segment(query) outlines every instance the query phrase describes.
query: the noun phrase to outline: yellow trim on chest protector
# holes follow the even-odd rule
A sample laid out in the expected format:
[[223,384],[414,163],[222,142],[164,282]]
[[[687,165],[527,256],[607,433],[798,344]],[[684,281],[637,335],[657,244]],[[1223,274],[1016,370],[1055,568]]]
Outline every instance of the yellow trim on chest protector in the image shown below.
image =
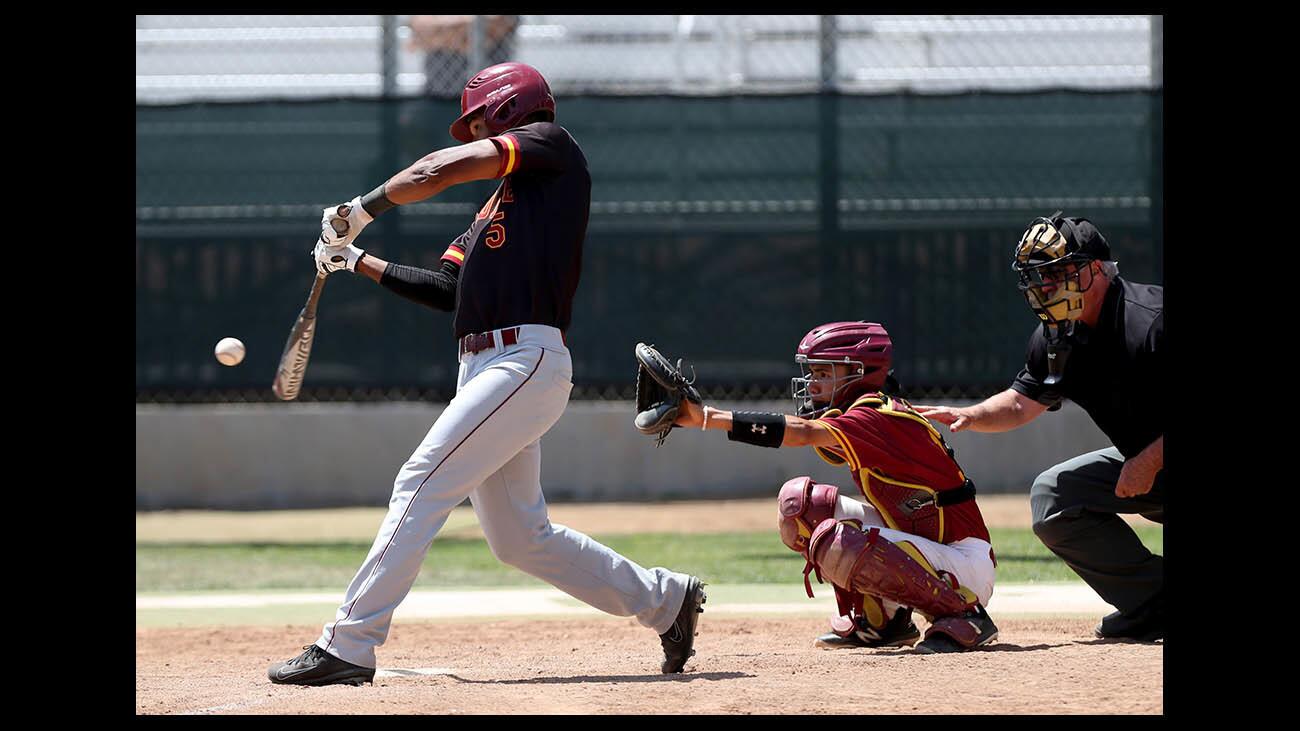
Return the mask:
[[884,507],[884,503],[870,493],[866,486],[870,484],[869,478],[873,478],[879,481],[912,489],[917,489],[925,491],[933,497],[938,519],[937,542],[942,543],[945,532],[944,508],[938,505],[938,491],[925,485],[910,483],[888,477],[883,474],[868,467],[864,467],[859,472],[859,481],[868,500],[884,517],[890,528],[901,530]]
[[[928,419],[914,412],[895,408],[893,399],[888,397],[888,403],[877,409],[882,413],[892,416],[906,418],[919,423],[925,427],[932,441],[947,453],[948,448],[942,436]],[[958,465],[960,479],[965,480],[965,476]]]
[[[848,452],[846,450],[844,459],[837,455],[828,448],[820,446],[814,446],[814,450],[817,455],[825,461],[834,466],[840,466],[848,463]],[[831,428],[829,424],[824,423],[822,419],[835,417],[841,415],[843,412],[837,409],[831,409],[811,422],[818,426],[826,429],[832,433],[836,438],[837,442],[841,442],[841,435]]]
[[[945,454],[949,454],[948,447],[942,436],[928,419],[914,412],[904,409],[897,408],[895,399],[882,393],[865,395],[856,400],[849,408],[851,409],[860,405],[867,406],[876,410],[880,413],[890,416],[904,418],[921,424],[926,430],[932,441],[943,450]],[[966,477],[960,466],[955,464],[955,459],[950,456],[957,468],[959,478],[964,481]]]

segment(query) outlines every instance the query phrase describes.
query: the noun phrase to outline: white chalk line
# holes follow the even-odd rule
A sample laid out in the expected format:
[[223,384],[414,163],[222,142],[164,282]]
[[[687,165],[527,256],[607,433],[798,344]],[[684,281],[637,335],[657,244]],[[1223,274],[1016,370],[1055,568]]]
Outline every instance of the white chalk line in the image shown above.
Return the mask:
[[[394,614],[400,619],[475,617],[503,617],[553,615],[581,615],[604,616],[602,612],[586,605],[553,588],[534,589],[439,591],[411,591]],[[1079,583],[1052,583],[1048,584],[1010,584],[997,586],[987,609],[991,614],[1012,615],[1064,614],[1099,615],[1113,611],[1113,607],[1102,600],[1086,585]],[[136,610],[214,609],[270,607],[288,605],[336,605],[344,598],[339,593],[285,593],[245,594],[224,594],[137,596]],[[822,613],[834,608],[833,592],[819,591],[815,599],[797,598],[790,601],[757,601],[729,600],[726,585],[709,587],[710,600],[706,610],[713,614],[733,615]]]

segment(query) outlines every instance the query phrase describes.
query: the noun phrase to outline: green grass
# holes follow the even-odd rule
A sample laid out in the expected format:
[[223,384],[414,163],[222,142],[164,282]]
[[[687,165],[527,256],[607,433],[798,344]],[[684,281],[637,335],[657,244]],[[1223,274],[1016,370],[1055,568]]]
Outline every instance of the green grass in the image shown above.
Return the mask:
[[[322,589],[343,591],[364,559],[370,543],[340,542],[336,543],[136,544],[136,592],[232,591]],[[775,532],[761,533],[615,535],[599,541],[646,567],[663,566],[700,576],[713,584],[781,584],[802,581],[803,559],[783,545]],[[416,582],[416,589],[507,586],[546,586],[543,582],[496,561],[483,539],[435,539]],[[1029,529],[998,529],[991,531],[998,562],[998,582],[1008,583],[1078,581],[1078,577],[1042,545]],[[1140,538],[1154,553],[1163,553],[1163,527],[1154,525],[1135,528]]]

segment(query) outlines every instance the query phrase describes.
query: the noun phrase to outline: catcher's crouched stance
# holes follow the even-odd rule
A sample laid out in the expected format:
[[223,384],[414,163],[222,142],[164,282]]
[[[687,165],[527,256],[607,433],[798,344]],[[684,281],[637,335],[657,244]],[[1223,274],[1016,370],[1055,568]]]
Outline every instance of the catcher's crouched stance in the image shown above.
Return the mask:
[[[807,476],[789,479],[779,490],[779,522],[782,541],[806,558],[805,587],[812,597],[809,571],[834,585],[839,613],[831,622],[831,632],[816,639],[820,647],[915,647],[921,653],[958,652],[989,644],[997,638],[997,628],[984,609],[994,590],[995,561],[987,529],[974,499],[975,490],[937,430],[905,401],[885,393],[897,387],[891,372],[892,342],[884,327],[874,322],[834,322],[814,328],[800,342],[795,357],[803,376],[791,380],[798,415],[720,410],[705,405],[690,380],[651,346],[638,344],[637,429],[662,441],[675,426],[728,431],[728,439],[764,447],[812,446],[825,461],[848,467],[867,504],[840,495],[836,486],[816,484]],[[931,621],[923,640],[911,617],[913,608]]]

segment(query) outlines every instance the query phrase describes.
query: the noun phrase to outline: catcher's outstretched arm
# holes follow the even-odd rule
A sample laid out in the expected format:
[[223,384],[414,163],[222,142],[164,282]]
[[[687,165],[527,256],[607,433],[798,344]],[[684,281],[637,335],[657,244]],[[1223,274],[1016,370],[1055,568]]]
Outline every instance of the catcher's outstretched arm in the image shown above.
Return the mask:
[[[684,401],[675,422],[678,426],[727,431],[732,440],[772,447],[797,447],[808,446],[837,447],[839,443],[835,436],[820,423],[795,416],[763,412],[734,412]],[[772,443],[778,431],[782,440],[778,443]]]

